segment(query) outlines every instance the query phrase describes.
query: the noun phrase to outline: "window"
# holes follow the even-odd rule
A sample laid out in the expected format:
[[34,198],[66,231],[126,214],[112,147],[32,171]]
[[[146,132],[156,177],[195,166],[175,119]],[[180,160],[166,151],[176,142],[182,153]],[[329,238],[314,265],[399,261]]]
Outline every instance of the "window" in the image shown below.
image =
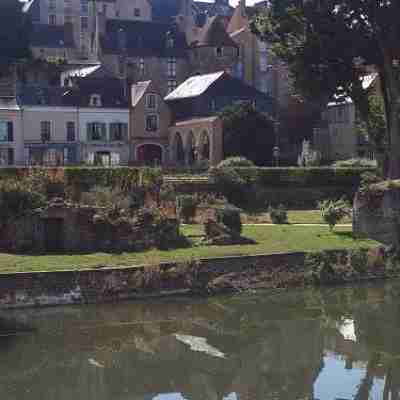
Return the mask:
[[110,141],[126,141],[128,138],[128,125],[125,123],[111,123],[110,126]]
[[222,57],[223,55],[223,48],[221,47],[217,47],[215,50],[217,58],[218,57]]
[[14,140],[13,135],[13,123],[8,121],[0,121],[0,142],[11,142]]
[[56,25],[57,21],[56,16],[57,15],[51,14],[49,16],[49,24],[52,25]]
[[177,81],[175,80],[168,80],[168,93],[169,93],[176,89],[177,85]]
[[87,140],[90,141],[106,141],[106,125],[107,124],[103,123],[93,122],[95,123],[88,123],[87,126]]
[[215,111],[216,109],[216,104],[215,100],[211,100],[211,102],[210,107],[212,111]]
[[71,23],[72,25],[73,21],[73,17],[70,15],[65,15],[64,18],[64,23],[66,24]]
[[88,17],[81,17],[81,31],[84,31],[88,29]]
[[55,10],[56,8],[56,0],[49,0],[49,10]]
[[1,148],[0,151],[0,166],[14,165],[14,149],[12,148]]
[[139,73],[142,75],[144,75],[145,71],[145,62],[143,58],[142,57],[139,61]]
[[176,77],[176,58],[172,57],[168,59],[167,64],[167,76],[170,77]]
[[266,54],[260,54],[259,63],[259,67],[261,72],[267,72],[268,70],[268,58]]
[[81,0],[81,13],[86,15],[88,12],[88,0]]
[[157,107],[157,99],[155,94],[147,94],[146,97],[146,107],[149,109],[155,110]]
[[123,57],[120,57],[118,63],[118,69],[119,75],[123,77],[125,73],[125,61]]
[[158,116],[156,115],[147,115],[146,118],[146,131],[151,132],[157,131],[158,129]]
[[94,95],[91,95],[89,105],[93,107],[101,107],[101,99],[100,95],[96,94],[92,94]]
[[174,38],[172,37],[168,37],[167,40],[166,44],[167,48],[173,48],[174,46]]
[[75,122],[71,121],[72,122],[67,122],[66,126],[67,132],[67,141],[70,142],[71,142],[75,141]]
[[141,10],[138,8],[134,8],[134,16],[136,17],[140,17],[141,15]]
[[49,121],[41,121],[41,138],[42,142],[49,142],[51,139],[51,122]]
[[106,16],[107,14],[107,4],[103,4],[103,9],[102,10],[104,15]]

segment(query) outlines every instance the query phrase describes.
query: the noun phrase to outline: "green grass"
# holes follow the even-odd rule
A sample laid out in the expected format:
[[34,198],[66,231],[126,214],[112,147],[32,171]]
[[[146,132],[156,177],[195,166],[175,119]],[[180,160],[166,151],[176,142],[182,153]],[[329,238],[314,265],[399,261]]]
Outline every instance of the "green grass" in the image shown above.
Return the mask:
[[[356,240],[352,238],[351,230],[345,227],[336,229],[334,233],[329,232],[328,227],[314,226],[307,227],[284,225],[277,225],[273,226],[244,226],[243,235],[256,240],[258,244],[239,246],[203,246],[167,251],[154,250],[138,253],[109,254],[101,253],[70,255],[24,255],[0,254],[0,273],[30,271],[47,271],[69,269],[76,269],[95,268],[101,266],[127,266],[157,263],[161,261],[168,261],[198,258],[217,257],[231,255],[247,255],[280,252],[305,251],[316,251],[330,249],[345,249],[376,246],[377,242],[366,240]],[[182,228],[184,234],[197,240],[202,234],[202,226],[189,225]]]
[[[291,224],[322,224],[326,223],[322,219],[320,210],[289,210],[288,213],[288,222]],[[271,223],[271,220],[269,216],[269,213],[265,212],[266,213],[250,214],[244,215],[243,222],[246,223]],[[338,223],[341,224],[351,224],[352,222],[351,217],[346,217]]]

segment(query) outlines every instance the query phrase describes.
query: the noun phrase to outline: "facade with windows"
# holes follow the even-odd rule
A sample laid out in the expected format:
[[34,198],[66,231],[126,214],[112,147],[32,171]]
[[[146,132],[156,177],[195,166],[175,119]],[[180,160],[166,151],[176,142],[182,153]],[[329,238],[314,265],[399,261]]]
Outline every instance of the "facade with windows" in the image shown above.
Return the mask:
[[0,97],[0,167],[3,167],[23,164],[24,159],[23,148],[23,143],[21,133],[21,127],[22,115],[20,107],[13,102],[4,101]]
[[169,108],[165,103],[159,89],[156,84],[151,81],[145,81],[132,85],[132,100],[130,112],[130,117],[131,163],[139,165],[152,165],[167,164],[169,160],[168,135],[168,130],[171,123],[171,116]]
[[63,166],[77,164],[79,155],[78,152],[79,143],[78,130],[78,116],[77,109],[73,107],[39,106],[23,106],[22,133],[23,133],[24,163],[28,165]]
[[130,155],[129,148],[129,110],[126,108],[104,108],[100,107],[96,108],[88,107],[79,109],[79,129],[81,134],[80,141],[80,157],[82,162],[89,165],[101,165],[105,166],[124,165],[128,164]]

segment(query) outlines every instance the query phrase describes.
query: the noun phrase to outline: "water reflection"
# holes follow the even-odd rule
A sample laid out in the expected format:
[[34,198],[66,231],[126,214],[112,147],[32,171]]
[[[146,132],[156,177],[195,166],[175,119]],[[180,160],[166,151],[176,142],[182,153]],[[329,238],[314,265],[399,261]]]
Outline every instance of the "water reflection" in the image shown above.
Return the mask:
[[4,400],[93,400],[151,400],[235,400],[352,399],[363,400],[374,399],[393,400],[400,399],[400,283],[351,288],[281,292],[208,299],[177,299],[98,306],[19,311],[5,314],[0,319],[0,392]]

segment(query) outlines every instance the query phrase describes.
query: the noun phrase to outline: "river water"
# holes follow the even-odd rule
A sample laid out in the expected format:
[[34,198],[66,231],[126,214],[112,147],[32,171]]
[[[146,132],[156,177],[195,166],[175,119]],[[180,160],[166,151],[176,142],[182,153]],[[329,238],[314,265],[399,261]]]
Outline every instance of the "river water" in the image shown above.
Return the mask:
[[175,298],[107,305],[39,309],[2,312],[0,344],[0,400],[199,400],[336,399],[399,399],[400,381],[400,281],[348,288],[335,288],[263,292],[205,299]]

